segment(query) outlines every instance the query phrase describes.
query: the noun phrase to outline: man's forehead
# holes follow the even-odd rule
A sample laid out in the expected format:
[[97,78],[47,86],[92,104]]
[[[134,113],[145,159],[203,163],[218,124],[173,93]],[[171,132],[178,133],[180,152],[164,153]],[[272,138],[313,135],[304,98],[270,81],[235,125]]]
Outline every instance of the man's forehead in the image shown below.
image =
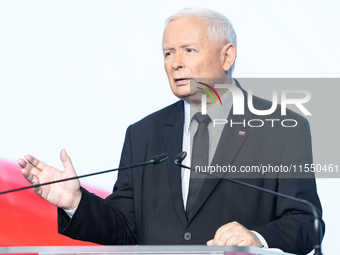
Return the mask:
[[201,30],[206,31],[207,29],[207,20],[199,17],[182,17],[184,18],[179,18],[170,22],[165,29],[164,32],[170,31],[173,32],[178,31],[195,29],[196,30]]
[[184,44],[195,43],[195,39],[198,39],[207,35],[207,23],[204,19],[196,17],[188,17],[177,19],[169,23],[165,29],[163,35],[163,47],[168,46],[164,44],[178,41],[181,45]]

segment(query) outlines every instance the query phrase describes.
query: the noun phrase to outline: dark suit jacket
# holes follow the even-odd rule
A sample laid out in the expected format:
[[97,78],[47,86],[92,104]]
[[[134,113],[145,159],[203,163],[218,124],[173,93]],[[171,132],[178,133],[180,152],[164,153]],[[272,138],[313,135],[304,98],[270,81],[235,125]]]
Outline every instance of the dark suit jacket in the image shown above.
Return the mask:
[[[237,221],[248,229],[256,231],[264,237],[270,247],[277,247],[287,252],[306,254],[312,249],[314,241],[313,218],[308,208],[291,201],[260,192],[215,178],[207,178],[199,195],[193,217],[187,221],[183,205],[181,187],[181,169],[173,163],[174,158],[182,149],[182,142],[184,117],[183,102],[180,101],[148,116],[128,128],[121,157],[120,166],[146,161],[161,153],[170,153],[171,157],[164,163],[120,171],[112,194],[104,200],[82,189],[83,195],[79,206],[71,221],[62,209],[58,211],[59,233],[78,239],[104,244],[138,244],[142,245],[203,244],[213,238],[217,229],[228,222]],[[295,119],[299,123],[295,128],[284,128],[279,124],[273,129],[269,123],[261,128],[253,128],[236,125],[231,128],[228,124],[224,129],[212,163],[222,165],[246,166],[271,164],[273,166],[312,163],[311,139],[308,121],[298,114],[288,111],[284,119]],[[241,179],[245,182],[296,197],[309,200],[318,208],[321,217],[321,207],[317,192],[314,178],[281,178],[279,173],[275,178],[253,178]],[[246,107],[245,116],[229,116],[235,121],[254,119],[282,119],[278,110],[270,116],[254,116]],[[254,108],[259,109],[270,109],[271,102],[254,97]],[[244,131],[246,135],[240,135],[238,131]]]

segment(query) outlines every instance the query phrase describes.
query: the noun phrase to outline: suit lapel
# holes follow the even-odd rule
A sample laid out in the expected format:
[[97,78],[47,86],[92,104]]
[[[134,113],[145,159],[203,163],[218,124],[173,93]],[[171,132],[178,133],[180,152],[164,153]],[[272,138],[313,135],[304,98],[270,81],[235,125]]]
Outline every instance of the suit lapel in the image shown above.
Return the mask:
[[183,101],[180,101],[175,107],[173,111],[170,115],[164,126],[163,131],[163,137],[166,150],[170,154],[171,158],[167,162],[168,173],[173,204],[180,220],[185,227],[187,222],[183,204],[181,182],[181,168],[174,164],[174,157],[182,151],[183,130],[184,120],[184,108]]
[[[233,109],[231,109],[228,118],[228,122],[225,126],[223,130],[211,164],[213,166],[219,165],[224,166],[232,165],[234,159],[245,141],[250,134],[250,130],[242,125],[233,125],[233,127],[230,127],[230,120],[232,119],[234,124],[235,122],[242,123],[252,118],[252,115],[248,109],[245,104],[245,115],[233,115],[232,113]],[[220,178],[215,178],[206,178],[199,195],[194,211],[192,218],[188,220],[190,221],[199,210],[206,200],[210,195],[221,180]],[[245,98],[247,98],[247,92],[241,88],[243,91]],[[220,173],[216,176],[224,177],[225,173]],[[238,86],[240,87],[237,81],[236,81]]]

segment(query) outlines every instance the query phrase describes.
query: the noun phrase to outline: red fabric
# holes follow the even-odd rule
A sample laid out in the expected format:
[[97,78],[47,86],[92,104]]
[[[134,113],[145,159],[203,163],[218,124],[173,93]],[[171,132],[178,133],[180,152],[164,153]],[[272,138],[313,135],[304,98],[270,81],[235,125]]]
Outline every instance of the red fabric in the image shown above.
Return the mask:
[[39,253],[0,253],[0,255],[10,255],[8,254],[13,255],[39,255]]
[[[96,245],[92,243],[74,240],[57,233],[57,212],[56,207],[50,204],[35,194],[32,189],[26,190],[0,195],[0,247],[11,246],[45,246],[88,245]],[[22,175],[20,166],[15,163],[8,162],[0,160],[0,192],[21,187],[30,185]],[[109,193],[108,192],[86,187],[90,191],[102,197],[106,197]]]

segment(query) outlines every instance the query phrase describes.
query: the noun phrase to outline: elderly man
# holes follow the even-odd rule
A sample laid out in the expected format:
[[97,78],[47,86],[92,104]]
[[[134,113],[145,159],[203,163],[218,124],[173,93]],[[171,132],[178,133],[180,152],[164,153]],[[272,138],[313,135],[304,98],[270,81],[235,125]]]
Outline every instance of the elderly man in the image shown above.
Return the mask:
[[[219,13],[205,9],[184,9],[167,19],[163,37],[164,65],[172,91],[180,101],[148,116],[128,128],[121,157],[121,166],[144,161],[163,152],[170,152],[171,160],[156,166],[152,165],[126,170],[120,172],[112,194],[104,200],[85,190],[77,180],[36,188],[36,193],[59,208],[58,213],[59,232],[73,238],[105,244],[184,244],[239,245],[280,248],[285,251],[301,254],[306,254],[312,249],[314,240],[312,216],[308,209],[290,201],[257,192],[235,184],[222,181],[217,178],[205,178],[198,186],[190,176],[190,171],[178,168],[173,162],[175,155],[182,151],[190,151],[190,143],[193,148],[186,165],[196,164],[195,148],[198,144],[190,133],[203,132],[205,136],[210,136],[219,141],[208,150],[207,164],[232,165],[236,166],[262,163],[281,164],[299,164],[312,163],[310,135],[308,124],[304,118],[292,112],[288,112],[287,117],[300,120],[298,127],[290,129],[278,128],[267,128],[251,130],[226,127],[214,130],[210,119],[205,123],[205,127],[201,130],[201,114],[191,117],[189,102],[193,103],[198,91],[190,88],[190,83],[200,78],[214,79],[220,83],[230,83],[236,56],[236,36],[229,20]],[[273,179],[256,178],[244,180],[248,183],[311,201],[318,209],[321,217],[321,205],[318,197],[314,178],[296,179]],[[33,184],[69,177],[76,175],[69,157],[63,149],[60,156],[64,166],[64,171],[60,171],[30,156],[18,161],[27,180]],[[232,117],[230,92],[219,91],[224,106],[220,109],[228,119]],[[254,97],[253,103],[262,109],[270,108],[269,102]],[[245,113],[245,118],[252,117],[248,109]],[[232,80],[232,84],[240,87],[236,80]],[[279,118],[276,111],[272,117]],[[208,108],[213,107],[208,100]]]

